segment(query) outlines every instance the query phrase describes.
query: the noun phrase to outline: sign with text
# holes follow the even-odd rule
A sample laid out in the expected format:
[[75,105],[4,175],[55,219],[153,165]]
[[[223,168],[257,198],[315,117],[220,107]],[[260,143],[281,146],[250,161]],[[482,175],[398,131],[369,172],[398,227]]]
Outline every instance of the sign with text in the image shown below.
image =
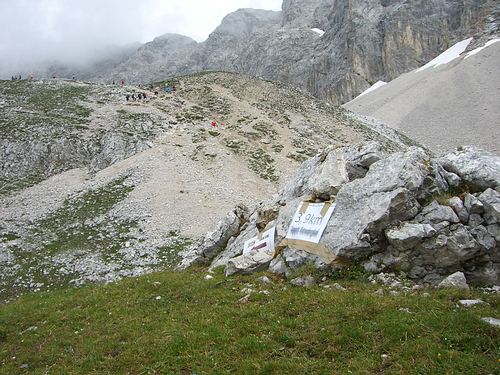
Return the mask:
[[276,228],[274,227],[260,235],[246,241],[244,244],[243,256],[252,253],[262,252],[270,254],[274,254],[275,250],[275,232]]
[[286,238],[290,240],[299,240],[318,244],[327,225],[335,209],[335,204],[330,202],[318,203],[314,203],[302,202],[299,206],[290,225]]

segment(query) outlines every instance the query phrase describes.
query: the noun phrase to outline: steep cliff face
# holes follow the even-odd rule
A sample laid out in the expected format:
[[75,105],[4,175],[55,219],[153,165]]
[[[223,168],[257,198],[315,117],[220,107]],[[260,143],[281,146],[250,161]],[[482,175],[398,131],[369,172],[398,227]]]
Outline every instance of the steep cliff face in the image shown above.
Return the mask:
[[169,36],[166,40],[156,40],[140,48],[133,56],[97,77],[123,77],[132,82],[145,82],[164,78],[170,76],[205,70],[222,70],[250,74],[301,86],[314,95],[336,104],[347,102],[380,79],[387,81],[424,64],[459,40],[470,36],[487,37],[498,33],[498,5],[492,0],[354,0],[347,1],[330,0],[284,0],[281,12],[243,9],[228,15],[206,41],[199,44],[187,38]]
[[[487,0],[471,1],[440,0],[424,1],[355,0],[347,2],[334,1],[328,17],[328,24],[321,42],[316,50],[318,55],[306,69],[308,77],[307,88],[316,95],[337,102],[345,102],[378,80],[391,80],[406,72],[422,65],[450,46],[456,40],[477,34],[483,30],[491,10]],[[316,76],[323,70],[325,77],[318,82]]]

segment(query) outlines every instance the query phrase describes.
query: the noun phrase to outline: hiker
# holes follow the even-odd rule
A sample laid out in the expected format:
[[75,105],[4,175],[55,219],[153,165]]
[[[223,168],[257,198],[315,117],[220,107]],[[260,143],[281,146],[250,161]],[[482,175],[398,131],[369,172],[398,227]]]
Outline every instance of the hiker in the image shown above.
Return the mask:
[[172,92],[175,93],[176,91],[176,87],[174,83],[172,86]]
[[142,94],[144,99],[147,99],[146,93],[144,93]]
[[122,88],[124,86],[125,82],[122,78],[121,83],[120,81]]
[[76,76],[74,74],[72,77],[73,82],[74,81],[76,80]]
[[126,97],[126,101],[128,102],[130,98],[130,94],[126,94],[125,97]]
[[115,84],[115,80],[113,80],[112,83],[113,87]]
[[134,93],[132,93],[131,97],[133,101],[136,101],[136,98]]
[[212,128],[217,128],[217,122],[216,121],[212,121],[211,124]]
[[138,100],[142,100],[142,93],[138,93]]

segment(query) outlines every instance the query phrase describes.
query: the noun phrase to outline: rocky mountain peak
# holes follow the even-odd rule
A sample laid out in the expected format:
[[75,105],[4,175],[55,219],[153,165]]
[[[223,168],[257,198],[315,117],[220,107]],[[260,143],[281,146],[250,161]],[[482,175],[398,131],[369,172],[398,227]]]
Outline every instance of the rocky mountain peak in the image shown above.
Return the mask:
[[222,35],[228,35],[235,38],[242,38],[247,37],[257,30],[263,28],[268,27],[279,22],[280,16],[280,12],[271,11],[247,8],[243,8],[236,11],[225,16],[221,23],[211,35],[209,38],[213,38]]

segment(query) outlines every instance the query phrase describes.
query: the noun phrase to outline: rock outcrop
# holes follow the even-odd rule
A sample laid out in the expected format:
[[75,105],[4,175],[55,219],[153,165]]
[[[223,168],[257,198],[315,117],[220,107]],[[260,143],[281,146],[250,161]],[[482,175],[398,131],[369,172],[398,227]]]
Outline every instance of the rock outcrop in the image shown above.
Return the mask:
[[[422,149],[413,147],[404,152],[386,155],[375,142],[361,145],[329,149],[306,162],[291,183],[270,201],[260,203],[249,211],[239,230],[222,222],[218,229],[227,228],[227,234],[218,234],[228,245],[217,254],[212,252],[213,234],[209,234],[206,238],[185,253],[182,268],[201,263],[214,267],[225,266],[227,275],[267,269],[272,272],[288,275],[290,271],[308,263],[321,268],[361,265],[369,272],[376,274],[382,272],[399,272],[416,281],[436,285],[451,274],[462,275],[471,284],[494,284],[500,282],[500,192],[499,157],[479,150],[467,148],[453,152],[441,158],[432,158]],[[286,237],[299,203],[306,202],[334,202],[335,207],[319,243],[315,245],[289,241]],[[244,241],[276,227],[276,252],[271,255],[267,249],[261,253],[242,254]],[[470,164],[483,166],[482,171],[475,173],[470,169]]]

